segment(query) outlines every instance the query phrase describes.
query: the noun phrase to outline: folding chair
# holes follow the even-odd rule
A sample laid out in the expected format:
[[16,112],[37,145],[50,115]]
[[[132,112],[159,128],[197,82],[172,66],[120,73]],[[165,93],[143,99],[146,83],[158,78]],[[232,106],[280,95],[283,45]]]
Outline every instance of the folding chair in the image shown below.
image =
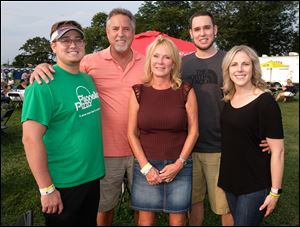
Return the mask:
[[33,226],[33,212],[30,210],[20,215],[18,220],[15,226]]
[[23,99],[19,93],[14,92],[10,92],[6,95],[8,95],[8,98],[9,96],[12,102],[15,106],[16,108],[22,106],[23,100]]
[[[6,110],[3,111],[5,111],[3,115],[2,117],[1,115],[1,131],[9,127],[6,125],[8,121],[12,115],[15,109],[16,108],[10,107]],[[2,120],[5,123],[3,124],[2,125]],[[1,113],[2,115],[2,110]]]

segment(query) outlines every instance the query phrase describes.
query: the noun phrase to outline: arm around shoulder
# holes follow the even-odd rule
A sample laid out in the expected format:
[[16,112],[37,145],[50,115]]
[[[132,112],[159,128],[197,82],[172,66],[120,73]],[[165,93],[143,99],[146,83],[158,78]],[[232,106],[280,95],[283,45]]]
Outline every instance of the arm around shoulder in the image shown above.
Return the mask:
[[30,84],[32,84],[35,79],[40,85],[42,83],[41,78],[47,83],[49,83],[49,77],[52,81],[54,79],[53,75],[51,74],[55,72],[55,71],[51,65],[47,63],[44,63],[37,65],[33,72],[31,73],[30,78]]

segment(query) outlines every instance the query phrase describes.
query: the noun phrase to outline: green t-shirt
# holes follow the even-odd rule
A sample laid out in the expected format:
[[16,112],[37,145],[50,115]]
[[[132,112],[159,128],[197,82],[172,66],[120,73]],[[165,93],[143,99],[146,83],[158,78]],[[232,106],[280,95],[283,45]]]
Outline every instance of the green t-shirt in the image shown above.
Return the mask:
[[43,142],[45,143],[48,161],[48,168],[54,184],[57,188],[63,188],[77,186],[104,176],[105,172],[103,153],[101,114],[100,100],[95,86],[92,77],[84,73],[72,74],[55,65],[53,69],[57,70],[54,74],[55,79],[48,84],[44,83],[40,85],[36,83],[27,87],[25,91],[25,96],[22,111],[22,122],[29,120],[33,120],[48,127],[43,137]]

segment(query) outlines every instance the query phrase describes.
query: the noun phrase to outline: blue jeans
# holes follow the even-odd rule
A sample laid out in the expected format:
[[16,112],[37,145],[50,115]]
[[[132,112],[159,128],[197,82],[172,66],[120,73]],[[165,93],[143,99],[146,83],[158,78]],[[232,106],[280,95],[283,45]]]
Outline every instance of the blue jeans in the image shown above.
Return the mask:
[[262,190],[247,194],[237,195],[233,194],[229,192],[226,192],[226,195],[229,207],[232,213],[234,221],[234,226],[258,226],[262,221],[266,211],[266,209],[260,211],[259,208],[263,203],[268,194],[269,194],[270,188],[267,188]]
[[[189,210],[191,206],[192,182],[192,158],[189,157],[185,166],[179,172],[173,180],[173,181],[168,183],[164,182],[157,185],[152,185],[148,184],[146,178],[140,171],[140,167],[137,161],[135,161],[134,166],[132,189],[131,198],[131,207],[136,210],[139,210],[155,212],[176,213],[180,213],[185,212]],[[173,163],[175,161],[165,160],[149,160],[149,162],[159,170],[163,169],[165,165]]]

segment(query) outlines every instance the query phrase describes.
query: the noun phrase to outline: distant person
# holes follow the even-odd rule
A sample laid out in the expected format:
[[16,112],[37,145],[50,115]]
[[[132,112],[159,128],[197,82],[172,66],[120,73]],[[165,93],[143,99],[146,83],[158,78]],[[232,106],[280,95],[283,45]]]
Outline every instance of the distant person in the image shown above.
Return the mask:
[[17,89],[22,90],[26,89],[27,85],[27,81],[25,79],[21,79],[19,85],[18,84]]
[[7,77],[13,79],[13,72],[11,70],[7,73]]
[[[275,208],[281,193],[282,182],[284,166],[284,147],[282,119],[280,109],[278,105],[270,93],[266,92],[267,84],[262,80],[259,59],[254,50],[247,46],[242,45],[233,47],[225,56],[222,65],[224,80],[224,85],[223,89],[224,95],[225,105],[221,113],[222,151],[218,185],[226,192],[226,197],[233,216],[235,226],[259,226],[264,218],[268,216]],[[272,152],[270,154],[266,152],[262,152],[259,143],[265,137]]]
[[27,69],[26,71],[22,73],[21,77],[21,81],[23,79],[24,80],[28,82],[29,82],[30,75],[31,75],[29,71]]
[[159,35],[147,49],[145,68],[145,83],[134,85],[129,104],[128,139],[136,160],[134,167],[131,200],[131,204],[132,208],[139,211],[138,225],[145,226],[155,225],[155,213],[160,212],[169,213],[169,226],[182,226],[186,224],[186,214],[191,206],[192,180],[192,159],[190,155],[198,136],[198,124],[197,103],[194,91],[190,84],[183,82],[180,78],[180,69],[181,61],[178,50],[174,43],[168,39]]
[[6,104],[10,103],[11,100],[10,97],[8,97],[7,93],[10,91],[11,87],[4,82],[1,82],[1,104],[4,103],[8,103]]
[[282,101],[286,103],[287,97],[290,97],[295,95],[297,91],[295,86],[292,81],[293,80],[288,79],[287,82],[286,86],[283,86],[282,90],[283,90],[282,92],[278,93],[277,98],[276,96],[276,101],[284,100]]
[[13,76],[8,76],[8,79],[7,84],[12,87],[14,86],[15,82],[13,78]]
[[84,35],[81,25],[75,21],[62,21],[52,25],[50,36],[51,47],[53,52],[56,56],[57,64],[52,67],[56,70],[54,75],[56,79],[52,83],[39,85],[35,83],[27,87],[22,112],[23,134],[23,142],[28,163],[41,193],[41,204],[47,226],[73,226],[77,225],[88,226],[96,226],[96,221],[99,199],[99,179],[105,175],[101,126],[101,113],[100,100],[92,77],[79,71],[79,64],[85,53],[85,46]]
[[6,71],[1,69],[1,84],[3,82],[7,82],[7,75]]
[[23,72],[21,76],[21,79],[26,79],[30,77],[30,75],[29,70],[28,72],[27,70]]

